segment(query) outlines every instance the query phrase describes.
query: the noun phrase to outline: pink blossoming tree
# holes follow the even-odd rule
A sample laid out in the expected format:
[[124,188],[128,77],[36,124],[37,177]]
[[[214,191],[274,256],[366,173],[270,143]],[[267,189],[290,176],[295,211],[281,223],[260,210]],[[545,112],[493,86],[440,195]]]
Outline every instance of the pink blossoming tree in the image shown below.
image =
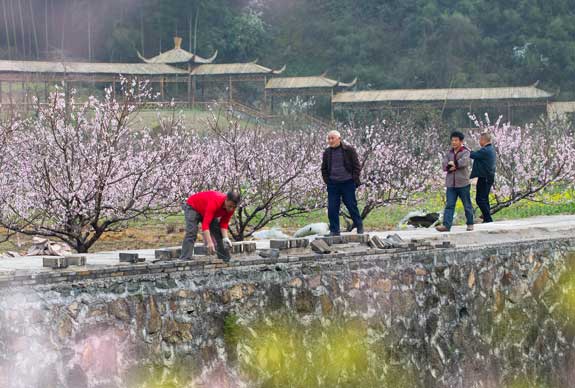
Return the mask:
[[[341,130],[344,140],[355,146],[362,165],[361,185],[357,193],[362,219],[366,219],[375,209],[383,207],[396,203],[404,203],[415,198],[419,194],[431,189],[440,173],[437,158],[438,141],[437,130],[431,127],[421,129],[409,122],[387,122],[383,121],[371,126],[355,127],[346,127]],[[342,212],[350,229],[351,221],[349,216],[346,211]]]
[[266,129],[256,125],[241,126],[240,121],[229,112],[223,119],[214,115],[209,124],[209,131],[201,149],[205,165],[204,170],[208,171],[209,179],[203,176],[205,188],[216,189],[224,192],[234,189],[241,192],[242,201],[235,214],[230,231],[235,240],[243,240],[257,230],[280,218],[295,216],[323,206],[321,180],[319,172],[319,136],[312,132],[280,129],[276,130]]
[[[20,121],[14,116],[13,112],[8,112],[7,115],[0,119],[0,173],[0,196],[12,196],[11,188],[8,184],[13,176],[17,176],[17,171],[12,170],[12,166],[5,162],[19,157],[18,153],[19,149],[14,143],[14,135],[19,128]],[[6,229],[0,238],[0,242],[7,241],[13,233],[10,229]]]
[[0,198],[0,222],[5,228],[25,234],[57,238],[69,244],[79,252],[85,252],[107,231],[126,227],[128,221],[165,211],[174,204],[178,169],[184,158],[183,149],[189,149],[190,138],[185,135],[177,119],[161,122],[160,128],[132,130],[131,124],[137,104],[152,97],[145,82],[124,79],[121,84],[122,93],[114,98],[109,88],[101,101],[91,96],[85,104],[75,105],[73,92],[67,98],[61,90],[52,94],[48,105],[38,105],[34,117],[17,122],[18,130],[15,140],[19,155],[5,160],[7,167],[0,172],[2,187]]
[[479,130],[472,134],[477,141],[481,132],[487,131],[491,133],[497,152],[497,169],[493,195],[495,202],[491,209],[492,214],[523,200],[535,200],[536,195],[553,184],[572,184],[575,179],[575,140],[573,127],[563,121],[558,121],[526,125],[522,127],[501,122],[501,117],[494,123],[490,122],[489,117],[485,114],[485,121],[479,120],[475,115],[469,115]]

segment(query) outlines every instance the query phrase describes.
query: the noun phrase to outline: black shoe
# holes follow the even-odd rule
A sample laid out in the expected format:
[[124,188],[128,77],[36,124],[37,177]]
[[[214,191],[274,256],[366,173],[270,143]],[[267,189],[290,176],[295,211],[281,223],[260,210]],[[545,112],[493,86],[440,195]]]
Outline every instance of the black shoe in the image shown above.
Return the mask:
[[329,235],[330,237],[339,236],[341,235],[340,232],[330,232]]
[[364,230],[362,225],[360,228],[359,226],[356,230],[356,233],[359,234],[364,234]]

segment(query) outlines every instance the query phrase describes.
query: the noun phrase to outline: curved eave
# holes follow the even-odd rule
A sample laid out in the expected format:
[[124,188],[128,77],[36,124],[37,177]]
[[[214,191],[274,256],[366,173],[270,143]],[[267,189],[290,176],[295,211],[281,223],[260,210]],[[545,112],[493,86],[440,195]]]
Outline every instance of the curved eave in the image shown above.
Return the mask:
[[286,69],[287,66],[284,64],[280,69],[276,70],[272,70],[271,73],[272,74],[278,74],[278,75],[283,73]]
[[356,85],[358,79],[356,76],[352,81],[348,83],[338,82],[336,86],[336,87],[349,88],[350,88]]
[[196,55],[195,54],[192,60],[196,63],[202,63],[209,64],[213,62],[216,58],[218,54],[218,50],[215,50],[212,56],[208,58],[203,58]]

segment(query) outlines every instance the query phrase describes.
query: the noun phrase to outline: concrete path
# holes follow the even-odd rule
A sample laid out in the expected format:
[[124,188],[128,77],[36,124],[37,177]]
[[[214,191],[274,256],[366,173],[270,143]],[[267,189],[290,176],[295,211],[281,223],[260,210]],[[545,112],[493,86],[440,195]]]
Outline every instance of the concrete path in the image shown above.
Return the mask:
[[[575,215],[563,215],[559,216],[552,216],[536,217],[517,220],[499,221],[489,224],[481,224],[475,225],[475,231],[467,232],[464,226],[455,226],[450,233],[441,233],[431,229],[408,229],[394,232],[390,231],[380,232],[369,231],[369,233],[384,237],[392,233],[398,233],[403,239],[430,239],[442,241],[447,240],[459,246],[466,246],[548,238],[575,237]],[[52,271],[42,267],[42,258],[38,256],[23,256],[11,258],[0,257],[0,273],[27,272],[35,272]],[[119,265],[118,255],[120,251],[102,252],[86,254],[89,269],[95,267]],[[137,253],[147,261],[154,260],[154,250],[149,248],[144,250],[126,250],[121,252],[130,252]],[[269,247],[269,241],[257,241],[258,249],[264,249]]]

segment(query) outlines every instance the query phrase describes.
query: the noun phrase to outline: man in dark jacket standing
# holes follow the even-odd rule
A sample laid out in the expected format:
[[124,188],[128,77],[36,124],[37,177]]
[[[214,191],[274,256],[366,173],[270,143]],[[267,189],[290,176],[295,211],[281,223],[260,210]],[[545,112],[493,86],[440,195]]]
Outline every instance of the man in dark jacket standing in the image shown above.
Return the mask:
[[470,178],[477,178],[476,195],[476,203],[481,211],[484,224],[485,223],[493,222],[490,211],[489,194],[495,178],[496,164],[496,153],[491,141],[491,135],[485,132],[480,135],[479,143],[481,147],[479,150],[470,152],[470,158],[473,159],[473,166]]
[[340,235],[340,229],[339,214],[342,200],[348,210],[358,234],[363,234],[363,223],[358,209],[356,195],[356,189],[360,184],[361,165],[356,150],[350,145],[343,142],[339,131],[330,131],[327,136],[327,140],[329,147],[324,151],[321,170],[322,170],[322,177],[327,186],[328,198],[328,215],[330,226],[330,235]]

